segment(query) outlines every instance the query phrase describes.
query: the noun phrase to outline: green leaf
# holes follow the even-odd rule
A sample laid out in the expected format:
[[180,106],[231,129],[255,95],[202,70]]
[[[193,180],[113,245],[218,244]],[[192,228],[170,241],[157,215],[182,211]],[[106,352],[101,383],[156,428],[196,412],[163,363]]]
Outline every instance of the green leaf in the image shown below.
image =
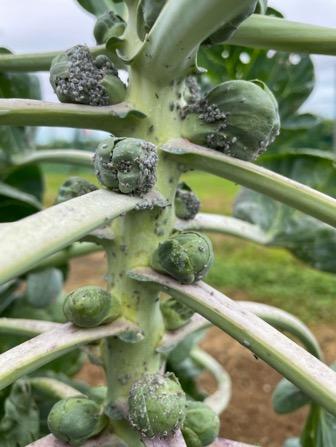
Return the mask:
[[[303,213],[280,203],[262,194],[244,188],[236,200],[234,207],[234,215],[241,219],[254,224],[264,231],[269,238],[269,245],[285,247],[297,257],[317,269],[334,273],[336,272],[336,260],[334,254],[336,250],[336,231],[333,227]],[[296,153],[289,154],[283,153],[266,158],[264,164],[269,168],[290,178],[300,182],[336,198],[336,179],[335,170],[332,159],[327,152],[314,156],[314,150],[310,154]]]
[[143,41],[145,36],[150,30],[154,24],[161,11],[163,7],[167,0],[140,0],[138,7],[137,28],[139,36]]
[[20,167],[14,170],[4,179],[7,184],[15,188],[17,188],[33,196],[40,202],[42,201],[44,189],[44,183],[42,173],[40,169],[37,165],[29,165]]
[[291,118],[283,122],[281,132],[271,150],[281,151],[296,148],[317,148],[328,151],[333,147],[333,122],[328,120],[321,120],[315,116],[311,116],[307,113],[302,115],[295,115]]
[[268,0],[258,0],[256,9],[256,13],[262,14],[266,14],[268,4]]
[[55,268],[48,268],[38,271],[32,272],[28,275],[27,282],[27,300],[33,307],[42,308],[46,307],[56,300],[62,289],[63,283],[63,277],[61,271]]
[[[0,206],[2,205],[1,201],[4,197],[5,200],[9,198],[14,199],[20,202],[23,202],[30,205],[36,209],[36,210],[40,210],[41,209],[41,205],[39,201],[37,201],[35,197],[18,189],[8,185],[2,182],[0,182]],[[11,220],[7,218],[3,221],[8,221]],[[6,216],[0,216],[2,217],[0,218],[4,217]]]
[[310,56],[306,55],[294,55],[286,53],[276,52],[271,53],[265,50],[251,49],[243,47],[237,47],[222,44],[211,47],[201,47],[198,56],[198,64],[205,68],[207,72],[201,75],[202,82],[206,85],[212,86],[228,80],[239,79],[249,80],[254,79],[259,79],[266,83],[275,95],[279,105],[279,109],[282,120],[286,120],[294,114],[306,100],[310,95],[314,86],[314,67]]
[[179,379],[183,389],[191,398],[198,400],[204,400],[205,394],[199,390],[197,383],[197,379],[203,370],[190,356],[192,350],[201,340],[205,335],[206,329],[202,329],[194,332],[189,335],[182,340],[170,353],[167,360],[167,370],[174,372]]
[[101,15],[108,10],[113,10],[116,14],[122,16],[120,17],[125,18],[127,14],[127,10],[126,6],[122,0],[77,0],[80,5],[87,11],[97,16]]
[[12,304],[16,297],[16,295],[17,289],[20,283],[18,280],[14,279],[14,280],[9,281],[0,286],[0,314],[7,308]]
[[39,438],[39,412],[34,400],[33,399],[31,389],[29,383],[23,379],[16,382],[11,389],[9,396],[6,399],[4,403],[4,415],[0,421],[0,439],[1,447],[23,447]]
[[273,409],[279,414],[286,414],[295,411],[305,405],[311,402],[310,398],[296,386],[286,379],[282,379],[278,384],[275,389],[272,396],[272,401]]
[[336,420],[335,416],[334,416],[322,409],[321,409],[319,422],[317,432],[317,440],[316,447],[334,447],[336,444]]
[[0,182],[0,222],[10,222],[18,220],[43,209],[41,203],[44,187],[42,173],[39,167],[34,165],[20,167],[11,171],[9,175],[5,177],[3,182]]
[[[15,73],[0,73],[0,98],[18,98],[41,99],[41,94],[40,85],[37,76],[29,74]],[[0,126],[0,154],[3,152],[8,157],[13,153],[29,152],[34,148],[32,141],[34,135],[31,130],[18,127],[14,127]],[[9,53],[7,49],[2,49],[1,53]]]

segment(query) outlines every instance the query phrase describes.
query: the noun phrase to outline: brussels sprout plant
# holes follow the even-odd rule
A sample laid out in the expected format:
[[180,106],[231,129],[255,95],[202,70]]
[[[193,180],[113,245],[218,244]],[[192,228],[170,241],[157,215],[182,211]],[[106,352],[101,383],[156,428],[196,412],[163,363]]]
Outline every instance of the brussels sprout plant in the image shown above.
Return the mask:
[[[286,98],[283,85],[289,85],[294,74],[310,73],[309,53],[336,55],[336,30],[287,21],[263,0],[78,0],[81,6],[98,18],[93,32],[98,45],[92,49],[82,44],[54,53],[18,55],[0,47],[0,289],[1,331],[0,380],[1,399],[0,424],[0,444],[5,447],[128,446],[202,447],[247,446],[239,442],[220,438],[219,417],[230,401],[230,378],[219,364],[197,346],[209,325],[216,325],[285,377],[273,394],[274,409],[282,414],[309,404],[312,409],[301,439],[290,439],[286,445],[330,447],[336,445],[336,372],[323,362],[322,352],[310,330],[295,317],[277,308],[255,303],[235,302],[203,282],[214,261],[214,249],[206,232],[230,234],[262,244],[285,246],[315,266],[321,251],[310,249],[313,235],[300,240],[296,222],[301,215],[301,227],[317,228],[322,237],[335,239],[336,199],[332,197],[332,180],[322,188],[284,168],[277,140],[290,129],[306,129],[315,118],[297,113],[310,90],[309,78],[295,98]],[[232,181],[246,188],[235,204],[235,218],[199,213],[200,201],[180,176],[191,170],[200,170]],[[33,126],[58,126],[106,131],[106,138],[90,153],[77,149],[35,150]],[[61,292],[71,258],[104,249],[107,261],[106,282],[104,289],[94,284],[65,293]],[[43,209],[40,164],[45,162],[91,167],[100,188],[81,177],[70,177],[62,186],[53,206]],[[105,387],[92,387],[73,378],[86,354],[86,359],[104,368],[106,379]],[[49,70],[50,82],[60,102],[49,103],[40,100],[38,84],[31,72]],[[219,385],[216,393],[205,397],[196,386],[196,379],[202,370],[210,370]],[[240,47],[267,66],[281,62],[281,70],[261,70],[261,62],[244,69],[234,57]],[[292,52],[302,53],[302,64],[282,70]],[[292,155],[312,159],[317,156],[330,164],[331,158],[307,151]],[[269,72],[280,72],[284,79],[276,89]],[[321,265],[330,270],[333,264],[325,260],[326,242]],[[294,229],[283,230],[287,218]],[[299,345],[285,335],[283,331],[299,340]],[[271,48],[277,56],[265,56]]]

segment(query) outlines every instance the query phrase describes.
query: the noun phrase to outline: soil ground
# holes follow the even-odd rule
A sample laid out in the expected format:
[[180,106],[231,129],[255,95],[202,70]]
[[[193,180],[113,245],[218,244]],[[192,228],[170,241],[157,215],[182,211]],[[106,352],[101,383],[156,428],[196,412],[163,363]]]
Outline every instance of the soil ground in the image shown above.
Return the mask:
[[[213,327],[203,342],[202,347],[219,361],[230,374],[233,386],[232,399],[228,408],[222,415],[222,428],[221,435],[233,440],[259,445],[263,447],[281,447],[284,440],[288,437],[298,435],[303,425],[307,409],[300,410],[293,414],[282,416],[276,415],[272,409],[271,400],[272,391],[280,379],[280,375],[261,360],[257,360],[250,352],[221,331]],[[68,290],[87,284],[104,285],[104,263],[103,254],[98,253],[93,255],[73,261],[73,269],[67,284]],[[333,362],[336,358],[336,328],[331,325],[323,325],[319,324],[311,328],[320,342],[328,363]],[[86,365],[78,376],[92,384],[104,384],[104,378],[102,370],[92,365]],[[201,381],[203,388],[210,391],[214,389],[214,384],[211,376],[204,376]]]

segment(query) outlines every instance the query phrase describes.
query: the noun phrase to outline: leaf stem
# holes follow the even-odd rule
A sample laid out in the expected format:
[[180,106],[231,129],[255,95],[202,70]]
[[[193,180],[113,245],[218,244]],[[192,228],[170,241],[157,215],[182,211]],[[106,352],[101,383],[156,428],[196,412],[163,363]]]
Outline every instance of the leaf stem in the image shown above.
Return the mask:
[[[105,447],[107,446],[112,447],[116,447],[120,446],[120,441],[115,435],[108,433],[104,433],[96,437],[85,442],[80,447]],[[52,435],[48,435],[26,446],[27,447],[69,447],[69,444],[61,441],[57,439]]]
[[32,387],[46,395],[58,400],[63,399],[74,396],[83,395],[80,391],[58,380],[52,378],[44,377],[34,377],[29,379],[29,383],[30,383]]
[[223,330],[274,368],[286,378],[295,384],[314,400],[332,414],[336,416],[336,373],[301,347],[258,317],[213,288],[202,282],[187,286],[181,284],[169,277],[160,274],[148,268],[139,268],[129,273],[131,277],[140,281],[146,281],[157,285],[161,289],[202,315],[214,324]]
[[43,126],[81,128],[101,130],[113,133],[117,135],[121,134],[126,137],[129,132],[133,132],[135,126],[139,119],[145,117],[142,113],[132,109],[130,105],[126,103],[120,103],[115,105],[99,107],[75,104],[68,104],[48,102],[36,100],[18,99],[0,99],[0,125],[29,126]]
[[112,323],[92,329],[84,329],[77,328],[70,323],[67,323],[54,330],[46,332],[31,339],[7,351],[0,355],[0,390],[9,385],[19,378],[33,371],[77,347],[105,337],[110,337],[118,335],[125,331],[129,331],[131,328],[135,329],[132,324],[124,320],[116,320]]
[[92,162],[94,153],[82,150],[72,149],[53,149],[49,150],[39,150],[20,156],[13,157],[12,162],[15,166],[21,166],[29,164],[38,163],[51,163],[70,164],[81,165],[89,167],[92,167]]
[[323,362],[323,354],[319,344],[315,337],[306,325],[304,324],[297,318],[291,314],[281,309],[266,304],[247,301],[238,301],[239,305],[241,305],[243,309],[253,313],[278,330],[284,331],[297,338],[310,353]]
[[194,230],[219,233],[238,237],[250,241],[263,245],[267,245],[269,241],[269,237],[257,226],[233,217],[204,213],[200,213],[193,219],[188,221],[177,219],[175,226],[176,229],[181,230]]
[[252,163],[240,160],[223,154],[217,151],[193,144],[186,140],[182,139],[172,140],[162,147],[163,151],[170,153],[174,161],[180,161],[180,169],[198,169],[227,179],[246,187],[264,194],[316,218],[335,227],[336,227],[336,199],[324,194],[309,187]]
[[[0,261],[0,284],[26,271],[48,256],[69,245],[102,225],[106,224],[118,216],[135,208],[143,199],[114,193],[106,190],[98,190],[49,208],[18,221],[7,225],[0,229],[0,248],[2,255]],[[27,234],[33,236],[27,238]],[[152,197],[150,194],[147,198]]]
[[45,332],[54,330],[60,328],[63,324],[46,321],[26,319],[18,318],[20,319],[12,318],[0,318],[0,334],[10,334],[31,337],[38,335]]
[[290,21],[283,19],[258,14],[250,16],[247,20],[242,23],[238,29],[230,38],[227,43],[234,45],[265,49],[271,49],[279,51],[320,54],[329,55],[336,55],[336,29]]
[[[45,71],[49,71],[51,63],[51,61],[59,54],[63,51],[51,51],[53,52],[38,53],[16,54],[7,53],[5,54],[0,54],[0,72],[10,71],[11,72],[28,72]],[[112,54],[107,51],[105,45],[102,45],[90,48],[91,54],[95,56],[102,54],[108,54],[111,58]]]
[[94,243],[84,242],[80,242],[72,245],[64,249],[57,252],[38,263],[38,267],[41,268],[52,266],[59,266],[74,258],[88,255],[102,250],[101,246]]
[[231,379],[228,373],[224,369],[221,364],[216,361],[213,357],[206,352],[199,348],[194,348],[191,352],[191,358],[210,372],[215,378],[217,382],[218,387],[217,391],[205,399],[204,403],[214,410],[213,411],[219,415],[226,409],[228,405],[231,398]]

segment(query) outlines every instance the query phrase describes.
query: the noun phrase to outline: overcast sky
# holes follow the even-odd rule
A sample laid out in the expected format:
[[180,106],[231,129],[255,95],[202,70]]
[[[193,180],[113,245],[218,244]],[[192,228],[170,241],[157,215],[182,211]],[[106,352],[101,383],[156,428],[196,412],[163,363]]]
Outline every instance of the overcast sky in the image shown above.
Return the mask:
[[[80,7],[75,0],[0,0],[0,46],[6,47],[15,52],[47,51],[65,49],[79,43],[90,45],[95,44],[92,34],[94,18]],[[336,82],[336,58],[318,56],[314,56],[317,78],[317,83],[314,93],[306,104],[304,109],[329,117],[334,117],[336,108],[334,86]],[[270,0],[270,4],[284,13],[288,19],[303,21],[314,24],[336,27],[336,0]],[[56,99],[49,85],[47,74],[42,75],[44,97],[49,100]]]

